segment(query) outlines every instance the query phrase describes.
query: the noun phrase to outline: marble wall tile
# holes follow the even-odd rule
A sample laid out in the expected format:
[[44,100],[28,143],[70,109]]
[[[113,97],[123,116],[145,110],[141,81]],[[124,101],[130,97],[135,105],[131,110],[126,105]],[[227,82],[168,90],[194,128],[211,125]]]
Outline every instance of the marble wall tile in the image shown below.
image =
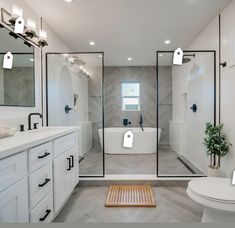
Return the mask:
[[35,97],[34,92],[35,94],[34,87],[34,69],[30,67],[16,67],[11,70],[4,70],[4,105],[8,105],[29,106],[34,106],[34,101]]
[[[139,127],[139,123],[140,115],[143,114],[144,127],[156,127],[157,123],[156,117],[157,115],[157,90],[156,69],[154,66],[150,66],[144,67],[139,66],[137,67],[105,67],[105,74],[104,83],[105,89],[105,127],[123,127],[123,119],[125,118],[129,119],[132,123],[132,127]],[[161,108],[159,117],[159,121],[160,127],[164,130],[161,138],[161,144],[169,145],[169,122],[172,118],[172,72],[171,67],[160,67],[159,72],[159,104]],[[123,112],[122,109],[121,84],[124,81],[139,81],[141,84],[140,94],[141,98],[141,112]]]

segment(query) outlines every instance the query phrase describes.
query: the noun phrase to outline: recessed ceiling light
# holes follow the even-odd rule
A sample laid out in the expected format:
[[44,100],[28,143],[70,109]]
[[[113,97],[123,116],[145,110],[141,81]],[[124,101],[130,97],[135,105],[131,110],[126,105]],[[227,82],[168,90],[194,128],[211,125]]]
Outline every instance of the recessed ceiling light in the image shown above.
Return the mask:
[[95,46],[95,42],[93,41],[91,41],[89,42],[90,46]]
[[166,40],[165,43],[166,44],[170,44],[172,42],[170,40]]
[[163,54],[159,54],[159,57],[163,57]]
[[103,54],[102,56],[101,54],[97,57],[102,58],[103,58]]
[[65,2],[70,3],[74,0],[64,0]]
[[131,61],[132,61],[132,58],[130,57],[126,60]]

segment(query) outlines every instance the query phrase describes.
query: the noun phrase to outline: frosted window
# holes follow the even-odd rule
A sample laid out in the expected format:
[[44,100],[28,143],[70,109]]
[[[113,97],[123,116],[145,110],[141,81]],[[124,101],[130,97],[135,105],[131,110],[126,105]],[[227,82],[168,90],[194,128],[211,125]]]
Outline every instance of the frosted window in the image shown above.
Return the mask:
[[138,82],[123,82],[122,85],[122,110],[125,111],[140,111],[140,83]]

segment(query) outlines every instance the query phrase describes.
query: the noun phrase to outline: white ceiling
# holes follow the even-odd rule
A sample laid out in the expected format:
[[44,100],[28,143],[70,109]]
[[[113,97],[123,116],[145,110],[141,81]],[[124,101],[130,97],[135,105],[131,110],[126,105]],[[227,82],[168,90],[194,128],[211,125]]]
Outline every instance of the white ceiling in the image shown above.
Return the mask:
[[[47,22],[60,36],[69,46],[72,51],[105,51],[105,64],[109,66],[143,65],[155,65],[156,61],[156,50],[172,50],[178,47],[186,48],[214,18],[231,0],[75,0],[71,3],[67,3],[63,0],[42,0],[38,1],[32,0],[25,0],[25,2],[47,21]],[[88,41],[96,41],[96,47],[90,47]],[[169,39],[172,41],[170,45],[166,46],[163,41]],[[127,61],[127,57],[133,57],[132,63]]]

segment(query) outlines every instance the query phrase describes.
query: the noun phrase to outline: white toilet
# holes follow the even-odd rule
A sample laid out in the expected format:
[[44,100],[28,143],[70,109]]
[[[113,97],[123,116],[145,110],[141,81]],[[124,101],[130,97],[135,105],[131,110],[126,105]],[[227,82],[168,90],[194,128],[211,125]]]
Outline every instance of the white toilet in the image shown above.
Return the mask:
[[235,186],[232,185],[231,179],[215,178],[208,177],[204,178],[195,179],[190,182],[188,186],[187,193],[191,199],[205,207],[202,220],[203,223],[210,223],[235,222]]

